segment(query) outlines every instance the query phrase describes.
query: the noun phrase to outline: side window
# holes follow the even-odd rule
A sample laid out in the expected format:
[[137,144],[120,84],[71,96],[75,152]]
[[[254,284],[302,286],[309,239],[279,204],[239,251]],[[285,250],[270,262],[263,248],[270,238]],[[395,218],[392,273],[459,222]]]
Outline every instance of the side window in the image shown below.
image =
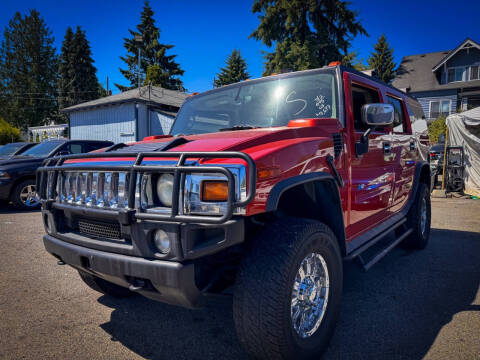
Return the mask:
[[396,133],[405,133],[407,130],[406,122],[406,118],[403,110],[402,101],[396,98],[390,97],[392,96],[387,96],[387,100],[389,104],[391,104],[394,108],[394,113],[393,132]]
[[363,105],[371,103],[379,103],[380,99],[378,91],[365,87],[356,84],[352,84],[352,93],[354,124],[354,130],[364,132],[369,128],[362,123],[361,116],[361,109]]
[[85,152],[87,153],[98,149],[110,146],[108,143],[87,143],[89,144],[85,144],[85,148],[86,148]]
[[66,150],[70,152],[72,154],[78,154],[83,153],[83,149],[82,144],[72,143],[67,145]]

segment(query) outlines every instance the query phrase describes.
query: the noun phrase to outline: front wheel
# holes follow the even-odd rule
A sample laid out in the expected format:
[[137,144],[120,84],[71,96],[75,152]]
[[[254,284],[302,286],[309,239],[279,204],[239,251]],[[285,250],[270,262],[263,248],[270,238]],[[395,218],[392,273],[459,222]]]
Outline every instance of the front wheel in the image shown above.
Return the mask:
[[33,179],[28,179],[23,181],[16,186],[12,194],[12,202],[15,207],[22,210],[31,210],[36,209],[40,207],[40,203],[36,193],[36,181]]
[[287,218],[277,222],[266,228],[254,239],[250,250],[239,270],[233,303],[234,320],[239,340],[249,353],[257,358],[268,359],[305,359],[320,355],[327,347],[334,330],[339,310],[343,283],[342,260],[337,240],[330,228],[321,222],[305,219]]

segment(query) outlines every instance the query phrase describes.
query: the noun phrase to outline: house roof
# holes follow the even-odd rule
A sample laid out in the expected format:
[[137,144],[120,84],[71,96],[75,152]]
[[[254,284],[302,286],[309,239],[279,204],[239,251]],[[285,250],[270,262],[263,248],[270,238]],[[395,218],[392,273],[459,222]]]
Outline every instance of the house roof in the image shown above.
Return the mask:
[[60,111],[67,113],[80,110],[114,104],[132,102],[143,102],[155,105],[165,105],[179,108],[188,96],[188,95],[183,92],[165,89],[160,87],[153,86],[152,85],[149,92],[149,86],[142,86],[144,87],[137,88],[116,94],[65,108]]
[[438,63],[433,67],[432,71],[434,71],[434,72],[439,69],[442,65],[455,55],[459,50],[464,49],[475,47],[475,48],[480,49],[480,44],[474,41],[469,38],[468,38],[462,42],[459,46],[451,51]]
[[437,90],[446,90],[463,88],[480,87],[480,80],[463,82],[456,82],[445,84],[440,84],[436,75],[432,70],[436,65],[440,63],[452,53],[452,51],[441,51],[437,52],[407,56],[405,56],[402,60],[392,84],[395,87],[410,92],[415,92]]

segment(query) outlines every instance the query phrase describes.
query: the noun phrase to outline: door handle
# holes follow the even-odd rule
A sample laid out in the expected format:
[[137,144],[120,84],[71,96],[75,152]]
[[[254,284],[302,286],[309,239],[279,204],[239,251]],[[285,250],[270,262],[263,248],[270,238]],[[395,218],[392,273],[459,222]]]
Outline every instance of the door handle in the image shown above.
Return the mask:
[[384,142],[383,145],[383,150],[384,154],[390,154],[391,152],[391,146],[390,142]]

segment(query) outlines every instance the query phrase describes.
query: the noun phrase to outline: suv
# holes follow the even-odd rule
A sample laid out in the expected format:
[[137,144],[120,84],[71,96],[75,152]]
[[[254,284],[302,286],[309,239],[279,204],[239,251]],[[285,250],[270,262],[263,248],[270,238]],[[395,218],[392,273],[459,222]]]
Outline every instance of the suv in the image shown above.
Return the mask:
[[21,153],[21,155],[13,156],[4,160],[0,160],[0,200],[12,201],[13,205],[22,210],[38,208],[40,204],[35,192],[36,186],[36,171],[42,164],[45,159],[59,155],[78,154],[96,150],[100,148],[113,145],[113,143],[108,141],[67,140],[62,139],[50,140],[36,145]]
[[145,138],[142,142],[113,148],[105,153],[55,158],[38,171],[45,229],[44,246],[62,264],[67,264],[78,270],[84,282],[97,291],[119,298],[138,293],[161,302],[193,308],[203,305],[209,295],[233,289],[233,316],[239,340],[253,356],[261,358],[309,358],[325,350],[332,333],[340,310],[344,260],[358,259],[367,270],[397,244],[419,249],[427,246],[430,230],[429,164],[420,158],[418,140],[412,133],[412,121],[425,121],[414,115],[408,104],[415,101],[400,91],[354,70],[339,65],[313,70],[289,73],[233,84],[189,97],[182,106],[172,127],[171,135]]

